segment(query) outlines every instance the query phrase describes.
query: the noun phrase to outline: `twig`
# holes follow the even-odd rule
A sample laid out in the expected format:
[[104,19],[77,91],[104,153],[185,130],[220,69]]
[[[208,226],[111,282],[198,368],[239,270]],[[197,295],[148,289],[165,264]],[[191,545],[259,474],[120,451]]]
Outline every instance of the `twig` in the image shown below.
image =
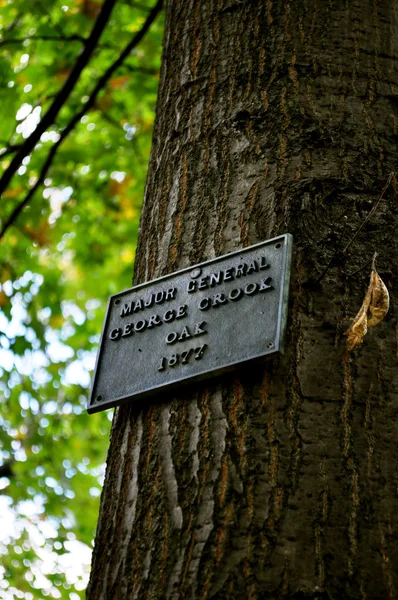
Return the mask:
[[343,250],[341,254],[346,254],[347,250],[352,244],[362,229],[373,215],[377,209],[379,204],[390,184],[394,175],[393,171],[389,176],[386,183],[383,188],[378,197],[372,208],[363,222],[357,230],[354,235],[350,241]]
[[140,3],[127,0],[125,0],[123,3],[127,5],[132,8],[136,8],[140,10],[142,10],[147,12],[151,9],[147,6],[144,6],[146,5]]
[[58,41],[65,42],[74,41],[78,41],[84,44],[87,44],[87,39],[82,36],[76,34],[63,36],[51,35],[28,36],[20,38],[12,38],[4,39],[0,40],[0,47],[3,46],[13,44],[23,43],[27,40],[32,41]]
[[159,73],[159,69],[151,68],[147,67],[128,65],[130,64],[125,63],[123,66],[126,71],[133,73],[142,73],[148,75],[158,75]]
[[59,23],[53,21],[52,16],[48,8],[47,3],[42,0],[35,0],[34,3],[43,16],[47,16],[50,24],[53,29],[59,32],[60,35],[64,35],[64,33],[62,29],[59,24]]
[[115,119],[108,113],[98,107],[98,109],[103,119],[113,127],[119,131],[120,132],[121,131],[121,127],[120,122]]
[[5,148],[4,152],[0,153],[0,157],[2,157],[6,156],[15,152],[20,148],[21,144],[18,144],[14,145],[4,146]]
[[9,217],[4,224],[0,232],[0,241],[8,229],[15,221],[43,182],[59,147],[83,116],[94,104],[99,93],[113,74],[122,64],[125,59],[136,45],[140,42],[163,7],[164,0],[158,0],[158,1],[147,18],[142,28],[136,34],[117,59],[106,71],[98,81],[89,98],[82,108],[70,121],[67,126],[63,129],[57,142],[51,148],[37,180],[35,184],[29,191],[25,198],[16,206]]
[[[376,200],[372,208],[360,226],[357,230],[352,238],[342,251],[336,250],[334,254],[325,268],[321,274],[316,281],[318,284],[323,278],[332,265],[335,263],[338,257],[343,257],[346,255],[347,251],[354,241],[360,232],[376,211],[380,202],[389,186],[395,174],[394,172],[391,172],[384,186]],[[348,274],[349,277],[354,274],[361,270],[371,262],[370,260],[368,263],[352,273]],[[342,233],[341,240],[343,236],[345,231],[345,226]],[[372,260],[375,260],[376,253]]]
[[22,13],[18,13],[14,19],[5,29],[6,32],[10,32],[11,31],[18,25],[19,25],[21,17],[22,17]]
[[0,196],[2,195],[25,157],[31,153],[35,146],[39,141],[41,136],[55,120],[58,114],[76,85],[81,73],[87,64],[106,25],[117,0],[104,0],[99,14],[82,52],[78,58],[69,76],[61,89],[56,96],[53,102],[32,134],[26,139],[21,148],[13,158],[0,179]]
[[359,272],[372,263],[372,270],[375,270],[375,260],[378,254],[375,252],[372,258],[369,260],[359,268],[354,271],[349,273],[345,273],[345,274],[347,277],[351,277]]

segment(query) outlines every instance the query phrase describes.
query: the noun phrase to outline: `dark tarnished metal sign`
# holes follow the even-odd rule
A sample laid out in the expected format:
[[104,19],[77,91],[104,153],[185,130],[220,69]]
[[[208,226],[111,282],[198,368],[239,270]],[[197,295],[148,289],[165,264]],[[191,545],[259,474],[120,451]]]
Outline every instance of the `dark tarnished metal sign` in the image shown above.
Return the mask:
[[282,352],[287,309],[292,241],[292,236],[287,234],[131,288],[110,297],[99,349],[88,409],[92,413],[112,407],[125,401],[140,401],[145,397],[157,394],[167,388],[221,373],[247,361]]

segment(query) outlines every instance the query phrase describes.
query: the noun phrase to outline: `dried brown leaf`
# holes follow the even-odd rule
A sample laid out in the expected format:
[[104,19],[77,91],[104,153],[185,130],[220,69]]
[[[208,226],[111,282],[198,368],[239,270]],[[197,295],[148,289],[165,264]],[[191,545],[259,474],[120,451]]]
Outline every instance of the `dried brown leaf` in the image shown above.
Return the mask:
[[371,274],[370,283],[361,307],[359,311],[355,317],[351,326],[345,333],[347,337],[347,352],[351,351],[355,345],[361,344],[367,332],[368,328],[377,324],[381,321],[388,312],[389,304],[389,296],[387,288],[375,269],[373,267]]
[[365,335],[366,335],[368,327],[368,319],[367,315],[370,303],[371,297],[371,286],[369,285],[368,289],[361,307],[359,311],[355,317],[351,326],[345,333],[347,337],[347,351],[350,352],[354,346],[362,343]]
[[372,269],[371,278],[372,294],[369,306],[369,311],[371,315],[368,319],[368,327],[376,325],[384,318],[388,311],[389,307],[389,293],[384,283],[376,271]]

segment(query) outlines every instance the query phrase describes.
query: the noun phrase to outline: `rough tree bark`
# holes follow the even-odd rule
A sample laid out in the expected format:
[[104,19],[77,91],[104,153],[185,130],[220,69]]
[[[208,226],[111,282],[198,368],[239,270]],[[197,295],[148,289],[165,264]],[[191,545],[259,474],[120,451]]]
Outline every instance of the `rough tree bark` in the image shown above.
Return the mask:
[[[169,0],[156,123],[135,270],[135,284],[288,231],[296,240],[285,357],[213,382],[201,383],[151,404],[140,413],[127,406],[116,408],[87,599],[257,599],[268,598],[393,599],[397,596],[398,418],[396,275],[398,270],[396,180],[345,255],[339,255],[364,220],[396,162],[398,115],[398,4],[390,0],[266,0]],[[368,332],[365,342],[344,361],[345,341],[343,333],[358,310],[367,287],[370,267],[348,276],[369,260],[378,251],[378,267],[392,294],[392,306],[386,320]]]

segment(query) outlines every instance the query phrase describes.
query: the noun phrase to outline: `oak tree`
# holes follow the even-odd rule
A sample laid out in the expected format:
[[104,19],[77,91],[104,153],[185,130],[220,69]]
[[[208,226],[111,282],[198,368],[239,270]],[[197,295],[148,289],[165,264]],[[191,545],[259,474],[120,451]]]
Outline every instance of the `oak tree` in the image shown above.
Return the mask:
[[[197,384],[177,393],[163,394],[139,410],[128,404],[116,408],[87,599],[162,598],[350,598],[396,598],[398,549],[397,536],[397,344],[396,327],[397,217],[395,168],[398,115],[398,18],[395,2],[302,1],[168,0],[157,112],[133,282],[139,283],[288,231],[294,235],[294,260],[285,355],[217,380]],[[391,294],[392,304],[386,319],[370,330],[361,344],[347,353],[344,332],[359,309],[367,287],[373,252],[378,252],[377,267]],[[386,182],[390,183],[379,203],[375,203]]]

